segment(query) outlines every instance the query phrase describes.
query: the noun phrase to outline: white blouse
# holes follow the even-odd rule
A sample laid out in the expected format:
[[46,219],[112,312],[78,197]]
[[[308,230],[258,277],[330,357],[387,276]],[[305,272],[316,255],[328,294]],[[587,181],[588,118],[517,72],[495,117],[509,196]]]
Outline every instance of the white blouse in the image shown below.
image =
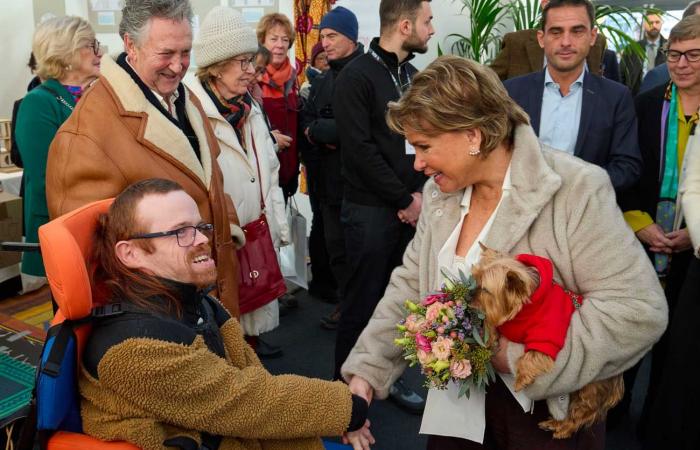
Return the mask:
[[[429,389],[421,426],[420,433],[455,437],[483,443],[485,431],[485,392],[471,388],[470,397],[458,397],[459,387],[456,383],[450,382],[445,390]],[[509,193],[511,187],[510,166],[503,181],[501,200],[474,242],[463,258],[455,254],[464,219],[469,212],[472,190],[471,186],[466,187],[461,203],[461,218],[438,254],[438,273],[435,279],[442,284],[443,277],[439,270],[447,267],[455,276],[460,269],[467,275],[473,266],[479,259],[482,252],[478,242],[484,242],[487,236],[503,200]],[[522,407],[524,412],[531,411],[534,403],[521,392],[514,392],[514,376],[510,374],[498,374]],[[440,289],[439,284],[434,290]]]

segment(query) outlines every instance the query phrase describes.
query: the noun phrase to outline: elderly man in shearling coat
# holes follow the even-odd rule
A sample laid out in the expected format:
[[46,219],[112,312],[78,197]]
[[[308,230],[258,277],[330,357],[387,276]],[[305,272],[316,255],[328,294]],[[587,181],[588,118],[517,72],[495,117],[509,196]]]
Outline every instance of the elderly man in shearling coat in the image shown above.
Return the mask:
[[107,56],[102,58],[101,77],[82,98],[71,116],[58,131],[49,151],[46,186],[49,215],[54,218],[90,202],[115,196],[134,181],[150,178],[166,178],[177,182],[195,199],[204,220],[215,225],[215,234],[212,246],[219,271],[217,283],[218,296],[231,314],[238,315],[238,264],[232,235],[237,236],[239,246],[244,240],[233,203],[223,192],[222,176],[217,161],[219,147],[199,102],[181,82],[188,68],[192,41],[192,12],[189,2],[170,2],[169,6],[159,1],[126,1],[120,29],[126,51],[114,60]]

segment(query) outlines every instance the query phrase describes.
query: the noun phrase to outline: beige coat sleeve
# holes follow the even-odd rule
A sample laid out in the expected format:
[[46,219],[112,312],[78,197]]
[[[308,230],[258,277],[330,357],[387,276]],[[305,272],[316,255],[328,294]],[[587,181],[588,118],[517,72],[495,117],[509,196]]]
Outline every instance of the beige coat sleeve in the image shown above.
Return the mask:
[[[667,306],[663,291],[647,255],[625,222],[615,200],[615,193],[606,173],[599,169],[581,171],[568,188],[568,192],[553,206],[566,212],[566,220],[562,221],[563,230],[555,231],[554,241],[566,246],[561,252],[569,257],[560,266],[571,265],[571,273],[562,274],[563,278],[575,286],[584,297],[583,306],[572,316],[565,345],[557,357],[553,370],[539,377],[524,392],[531,398],[537,400],[570,393],[595,380],[605,379],[621,373],[642,358],[659,338],[667,325]],[[523,345],[510,343],[508,347],[509,364],[513,373],[517,359],[523,354]],[[558,240],[557,235],[566,236]]]
[[350,421],[352,405],[351,395],[346,384],[292,375],[271,375],[247,352],[242,357],[250,359],[251,365],[238,368],[209,351],[200,337],[188,346],[146,338],[131,338],[113,347],[104,356],[98,366],[99,383],[102,387],[116,393],[127,402],[160,422],[188,430],[196,430],[218,435],[248,439],[290,439],[308,437],[342,435]]
[[695,255],[700,258],[700,139],[692,137],[692,146],[689,146],[689,154],[686,162],[687,166],[685,169],[686,173],[685,179],[681,188],[681,192],[682,206],[688,231],[691,239]]

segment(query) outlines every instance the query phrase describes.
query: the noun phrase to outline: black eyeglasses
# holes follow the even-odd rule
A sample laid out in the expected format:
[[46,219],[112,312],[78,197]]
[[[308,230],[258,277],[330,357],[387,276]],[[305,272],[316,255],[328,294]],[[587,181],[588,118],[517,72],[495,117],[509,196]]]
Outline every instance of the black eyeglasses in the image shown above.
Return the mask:
[[87,45],[88,48],[91,48],[96,56],[99,56],[100,52],[100,43],[96,38],[93,42]]
[[700,49],[691,49],[684,52],[673,50],[666,50],[666,57],[668,62],[678,62],[684,54],[688,62],[695,62],[700,61]]
[[176,236],[177,242],[180,247],[188,247],[193,245],[196,237],[197,230],[208,238],[210,238],[214,229],[213,224],[205,223],[194,226],[185,226],[174,230],[162,232],[157,232],[134,235],[128,238],[128,240],[137,239],[147,239],[171,236]]
[[250,66],[254,64],[255,62],[255,55],[254,55],[249,58],[240,59],[236,58],[232,58],[233,61],[238,61],[240,64],[241,70],[245,72],[248,68]]

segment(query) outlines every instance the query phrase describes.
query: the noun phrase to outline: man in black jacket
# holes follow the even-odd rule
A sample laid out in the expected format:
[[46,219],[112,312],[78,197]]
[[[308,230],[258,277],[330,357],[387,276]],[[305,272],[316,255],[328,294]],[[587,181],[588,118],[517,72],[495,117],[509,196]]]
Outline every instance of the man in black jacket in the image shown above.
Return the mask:
[[[434,32],[429,0],[382,0],[379,9],[381,29],[379,38],[372,39],[368,53],[355,59],[345,67],[336,80],[341,89],[336,89],[333,104],[340,140],[344,187],[341,219],[344,229],[347,264],[345,295],[337,335],[335,357],[336,377],[340,377],[340,369],[383,294],[393,269],[400,264],[406,246],[413,236],[421,205],[421,190],[426,178],[413,169],[414,151],[404,138],[390,131],[385,120],[387,104],[398,99],[403,91],[410,86],[412,76],[418,71],[409,63],[414,52],[426,53],[428,41]],[[392,397],[409,410],[420,412],[424,404],[423,398],[407,389],[399,379],[392,390]]]
[[[358,23],[355,14],[341,6],[333,9],[324,16],[319,26],[321,43],[330,65],[330,70],[318,76],[312,85],[302,118],[306,137],[317,150],[320,164],[316,180],[308,180],[316,185],[316,192],[319,198],[323,224],[323,232],[331,270],[338,286],[341,300],[344,292],[344,281],[348,273],[346,265],[345,244],[340,218],[343,190],[341,174],[341,156],[336,121],[333,111],[332,101],[336,86],[335,81],[343,67],[351,61],[364,53],[363,44],[357,43],[358,31]],[[340,313],[340,304],[335,311],[321,321],[323,327],[333,329],[337,327]]]

